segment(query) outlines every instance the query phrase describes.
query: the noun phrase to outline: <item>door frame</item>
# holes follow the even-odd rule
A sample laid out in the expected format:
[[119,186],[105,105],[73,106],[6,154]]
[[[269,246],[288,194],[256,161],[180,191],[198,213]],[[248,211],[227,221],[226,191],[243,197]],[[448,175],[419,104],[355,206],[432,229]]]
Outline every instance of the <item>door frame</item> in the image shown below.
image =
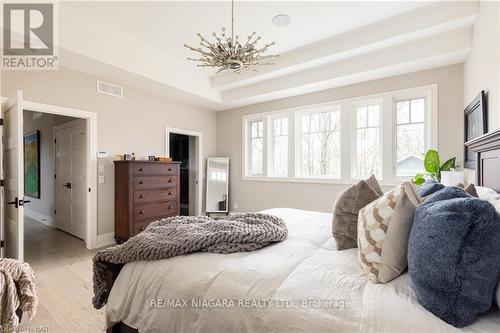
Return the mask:
[[32,111],[56,115],[66,116],[83,119],[86,123],[87,133],[87,147],[86,152],[87,166],[86,177],[88,190],[86,204],[86,233],[85,242],[87,249],[92,249],[96,247],[97,243],[97,157],[97,114],[93,112],[53,105],[24,100],[23,103],[23,109],[27,111]]
[[[57,125],[53,127],[53,147],[54,169],[54,174],[56,174],[58,160],[57,151],[57,145],[55,140],[56,138],[56,131],[78,125],[87,125],[87,119],[80,118],[75,120]],[[58,191],[60,191],[58,184],[58,179],[53,178],[54,183],[55,193],[54,202],[57,208]],[[88,133],[87,130],[85,134],[87,143],[88,143]],[[56,227],[58,219],[56,215],[54,221]],[[86,158],[86,165],[89,162]],[[87,219],[86,224],[87,226],[88,221]]]
[[202,137],[203,137],[201,132],[194,131],[176,128],[170,127],[165,127],[165,155],[170,157],[170,133],[179,134],[191,136],[195,137],[195,154],[197,161],[197,172],[198,184],[195,184],[196,192],[197,190],[195,208],[196,215],[202,215],[203,201],[202,202],[203,194],[203,168]]

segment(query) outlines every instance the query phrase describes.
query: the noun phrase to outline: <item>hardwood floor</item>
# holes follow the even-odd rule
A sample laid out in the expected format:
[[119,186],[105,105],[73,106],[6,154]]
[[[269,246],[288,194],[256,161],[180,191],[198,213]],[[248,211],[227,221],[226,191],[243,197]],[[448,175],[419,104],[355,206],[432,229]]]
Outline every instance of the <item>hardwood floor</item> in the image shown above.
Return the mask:
[[46,226],[25,216],[25,259],[32,267],[36,275],[38,296],[40,300],[38,310],[34,319],[30,323],[24,317],[18,331],[23,332],[62,332],[66,333],[75,332],[104,332],[104,310],[95,310],[91,303],[92,293],[92,258],[97,250],[87,250],[83,241],[66,233]]

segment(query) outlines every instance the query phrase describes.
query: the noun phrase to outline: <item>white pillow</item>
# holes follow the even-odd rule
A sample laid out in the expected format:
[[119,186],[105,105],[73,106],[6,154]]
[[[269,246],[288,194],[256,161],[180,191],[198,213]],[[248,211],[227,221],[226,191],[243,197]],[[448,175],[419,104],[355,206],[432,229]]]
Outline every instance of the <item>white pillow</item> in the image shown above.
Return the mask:
[[475,186],[479,199],[485,200],[491,203],[500,214],[500,196],[497,192],[492,189],[486,187],[476,186]]

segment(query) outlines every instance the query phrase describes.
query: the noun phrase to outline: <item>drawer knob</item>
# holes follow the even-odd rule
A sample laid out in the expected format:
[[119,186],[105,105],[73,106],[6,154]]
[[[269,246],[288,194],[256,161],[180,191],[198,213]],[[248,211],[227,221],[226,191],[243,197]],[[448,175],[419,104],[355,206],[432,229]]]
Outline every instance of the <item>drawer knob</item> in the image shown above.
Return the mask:
[[172,179],[170,179],[169,178],[168,183],[171,183],[172,181]]
[[145,227],[142,227],[138,230],[143,231],[145,230]]
[[169,196],[173,194],[172,193],[170,190],[168,193]]
[[169,171],[171,171],[173,169],[169,167],[168,170]]
[[145,170],[143,168],[139,168],[139,172],[140,170],[141,172]]
[[142,210],[138,213],[143,214],[146,212],[143,210]]
[[144,195],[140,195],[139,197],[140,199],[144,198]]
[[139,180],[139,184],[144,184],[144,181],[141,180],[140,182]]
[[169,205],[168,208],[169,210],[173,208]]

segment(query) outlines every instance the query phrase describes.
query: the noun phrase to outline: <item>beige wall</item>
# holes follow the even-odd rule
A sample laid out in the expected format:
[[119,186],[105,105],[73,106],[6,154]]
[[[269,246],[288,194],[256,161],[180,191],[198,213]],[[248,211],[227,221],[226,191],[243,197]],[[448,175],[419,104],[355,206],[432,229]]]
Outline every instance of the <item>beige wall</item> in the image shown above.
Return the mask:
[[480,90],[485,90],[488,94],[488,125],[489,131],[500,128],[500,2],[496,1],[479,1],[479,13],[473,27],[473,32],[472,49],[464,64],[464,96],[463,107],[470,103]]
[[312,210],[325,211],[331,211],[336,196],[346,185],[279,182],[242,181],[242,116],[245,115],[343,99],[367,95],[430,84],[438,84],[438,147],[444,157],[457,156],[459,161],[463,161],[463,122],[462,118],[463,102],[462,92],[463,88],[463,72],[460,64],[358,84],[290,98],[225,111],[217,113],[217,151],[219,156],[226,156],[231,159],[230,168],[231,181],[230,190],[230,210],[234,209],[234,203],[238,202],[238,211],[250,211],[276,207],[289,207]]
[[105,163],[105,183],[98,186],[98,235],[114,232],[114,173],[112,160],[115,154],[135,152],[137,156],[164,155],[165,126],[203,132],[203,157],[216,155],[216,112],[209,111],[164,97],[129,87],[124,87],[124,98],[118,98],[96,93],[96,77],[66,69],[55,71],[2,71],[2,96],[14,96],[17,89],[23,89],[25,99],[38,102],[69,107],[97,113],[98,149],[109,151],[110,157],[107,161],[99,160],[98,163]]

